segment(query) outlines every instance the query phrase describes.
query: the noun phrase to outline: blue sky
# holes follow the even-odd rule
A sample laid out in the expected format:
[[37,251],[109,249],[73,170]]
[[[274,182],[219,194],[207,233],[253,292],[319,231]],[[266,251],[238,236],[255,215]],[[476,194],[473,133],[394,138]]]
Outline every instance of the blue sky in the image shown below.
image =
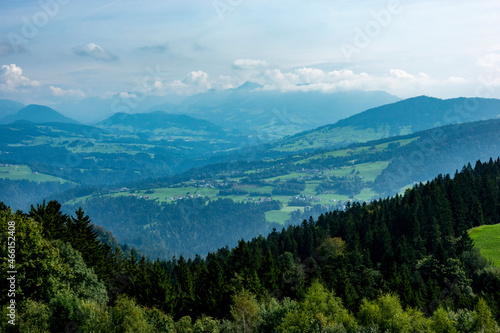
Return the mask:
[[0,0],[0,97],[31,103],[47,104],[93,97],[108,98],[119,95],[125,98],[142,94],[158,96],[169,95],[189,95],[212,89],[229,89],[251,80],[271,90],[317,90],[327,92],[356,89],[386,91],[404,98],[423,94],[444,98],[462,96],[500,97],[500,2],[488,0],[423,1],[285,0],[148,0],[142,1],[120,0],[70,0],[10,1]]

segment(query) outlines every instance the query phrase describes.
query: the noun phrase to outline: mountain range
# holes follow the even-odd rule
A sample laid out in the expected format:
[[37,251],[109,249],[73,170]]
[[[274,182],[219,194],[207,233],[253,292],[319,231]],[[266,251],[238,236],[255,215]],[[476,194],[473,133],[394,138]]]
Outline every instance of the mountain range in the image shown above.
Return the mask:
[[185,114],[210,121],[220,126],[231,129],[236,129],[247,135],[256,135],[264,141],[269,141],[331,123],[365,110],[369,108],[397,101],[399,98],[384,92],[376,91],[351,91],[331,93],[311,92],[280,92],[264,90],[256,83],[248,82],[236,88],[222,91],[210,90],[204,93],[188,97],[176,105],[170,103],[155,106],[149,110],[162,110],[170,113]]
[[305,151],[328,147],[340,147],[359,142],[363,142],[413,133],[419,131],[450,124],[469,122],[500,117],[500,100],[495,99],[471,98],[440,99],[426,96],[419,96],[370,109],[341,120],[335,123],[293,135],[273,143],[272,149],[278,151]]
[[[247,84],[218,99],[215,92],[210,105],[210,92],[183,101],[199,111],[200,118],[157,110],[145,113],[117,113],[93,126],[65,122],[55,110],[40,106],[28,106],[14,114],[21,120],[23,115],[32,121],[53,120],[42,124],[24,120],[0,126],[0,140],[1,162],[12,166],[0,167],[1,187],[13,195],[0,200],[18,203],[43,199],[29,194],[37,185],[46,198],[57,196],[69,211],[81,205],[91,212],[97,224],[110,228],[121,239],[133,244],[146,253],[161,253],[166,256],[172,253],[198,253],[236,242],[242,231],[248,237],[269,231],[272,226],[292,222],[336,208],[342,208],[349,201],[372,200],[378,196],[393,195],[416,182],[425,181],[439,172],[452,172],[466,163],[499,155],[500,101],[492,99],[464,98],[444,100],[422,96],[372,108],[331,124],[283,138],[273,142],[250,146],[250,129],[240,131],[241,119],[235,120],[232,130],[219,124],[230,120],[215,117],[218,103],[228,99],[241,100],[251,92],[266,94],[258,86]],[[21,165],[38,175],[35,179],[42,179],[38,185],[21,183],[11,176]],[[201,119],[202,104],[208,105],[206,117],[211,116],[215,122]],[[55,177],[66,182],[64,186],[51,183]],[[136,236],[144,228],[150,230],[140,237]],[[209,229],[218,223],[217,231]],[[58,188],[65,193],[56,194]]]

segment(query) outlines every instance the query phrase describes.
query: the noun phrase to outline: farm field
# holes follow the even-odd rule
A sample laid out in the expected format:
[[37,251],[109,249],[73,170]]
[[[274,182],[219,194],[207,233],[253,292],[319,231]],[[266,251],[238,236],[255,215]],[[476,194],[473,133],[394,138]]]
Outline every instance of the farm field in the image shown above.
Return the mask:
[[37,182],[44,182],[55,181],[63,183],[68,181],[58,177],[32,171],[30,167],[23,165],[18,165],[2,164],[0,167],[0,178],[12,180],[25,180]]

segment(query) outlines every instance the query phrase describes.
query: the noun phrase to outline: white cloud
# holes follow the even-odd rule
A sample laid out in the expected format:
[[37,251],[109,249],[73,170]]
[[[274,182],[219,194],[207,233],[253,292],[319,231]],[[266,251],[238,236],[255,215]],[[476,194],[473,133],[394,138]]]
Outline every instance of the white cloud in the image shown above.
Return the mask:
[[[309,67],[304,67],[286,71],[278,69],[270,69],[256,70],[244,76],[244,81],[241,77],[220,75],[212,78],[205,72],[200,70],[190,72],[184,78],[167,82],[158,80],[152,81],[147,85],[147,93],[153,95],[177,94],[182,95],[191,95],[204,92],[210,89],[224,90],[236,87],[247,81],[255,82],[263,87],[255,90],[275,90],[284,92],[293,91],[318,91],[326,93],[330,93],[339,91],[358,90],[372,91],[377,90],[384,91],[402,97],[409,97],[422,94],[435,95],[435,91],[441,89],[453,89],[457,87],[462,88],[470,83],[467,79],[457,76],[453,76],[443,79],[436,79],[423,72],[414,74],[401,69],[391,69],[384,73],[375,75],[364,72],[355,72],[349,69],[343,69],[330,71]],[[135,93],[123,92],[120,96],[124,98],[137,98]]]
[[208,74],[200,70],[196,71],[193,71],[188,74],[182,81],[184,83],[190,85],[194,85],[203,86],[207,88],[208,90],[210,87],[209,78]]
[[313,91],[330,92],[350,90],[382,90],[402,97],[406,97],[418,94],[432,94],[433,89],[467,84],[469,82],[461,77],[454,76],[444,79],[435,79],[424,73],[413,74],[401,69],[390,69],[387,73],[380,75],[374,75],[363,72],[356,73],[349,69],[334,70],[329,72],[316,68],[303,67],[292,71],[284,72],[278,69],[271,69],[262,71],[255,75],[251,80],[264,86],[261,90],[302,91]]
[[13,92],[25,90],[38,87],[41,85],[38,81],[32,80],[22,75],[23,71],[22,69],[14,64],[9,65],[2,65],[0,68],[0,90],[7,92]]
[[59,97],[74,97],[81,98],[85,97],[85,94],[79,89],[73,90],[75,89],[68,89],[66,90],[59,87],[51,86],[49,87],[53,95]]
[[389,74],[397,78],[402,78],[411,79],[415,78],[415,76],[408,73],[403,70],[397,69],[391,69],[389,72]]
[[111,61],[116,60],[119,58],[106,50],[102,47],[94,43],[90,43],[86,45],[81,47],[77,47],[73,49],[73,52],[77,55],[89,57],[99,60]]
[[268,63],[264,60],[252,59],[236,59],[235,61],[234,59],[232,66],[234,69],[243,70],[251,70],[260,69],[268,67]]
[[478,59],[478,65],[482,67],[489,68],[499,68],[500,66],[500,53],[490,53],[485,55]]
[[118,93],[118,97],[126,99],[140,99],[148,95],[159,95],[159,96],[168,94],[191,95],[204,92],[212,88],[212,84],[215,83],[218,88],[228,89],[227,77],[226,79],[219,75],[220,82],[212,82],[208,74],[200,70],[196,71],[189,72],[183,79],[167,82],[156,79],[140,84],[130,91]]
[[212,85],[208,74],[200,70],[196,71],[192,71],[185,77],[181,80],[176,80],[163,85],[166,92],[178,94],[183,95],[190,95],[203,92],[211,89]]

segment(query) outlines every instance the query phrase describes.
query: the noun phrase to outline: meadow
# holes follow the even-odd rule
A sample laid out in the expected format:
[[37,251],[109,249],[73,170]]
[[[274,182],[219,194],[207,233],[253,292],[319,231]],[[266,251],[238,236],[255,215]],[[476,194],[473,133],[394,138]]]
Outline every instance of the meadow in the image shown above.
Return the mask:
[[495,266],[500,267],[500,223],[495,225],[485,225],[471,229],[470,236],[473,240],[475,245],[480,251],[483,256],[491,260]]

